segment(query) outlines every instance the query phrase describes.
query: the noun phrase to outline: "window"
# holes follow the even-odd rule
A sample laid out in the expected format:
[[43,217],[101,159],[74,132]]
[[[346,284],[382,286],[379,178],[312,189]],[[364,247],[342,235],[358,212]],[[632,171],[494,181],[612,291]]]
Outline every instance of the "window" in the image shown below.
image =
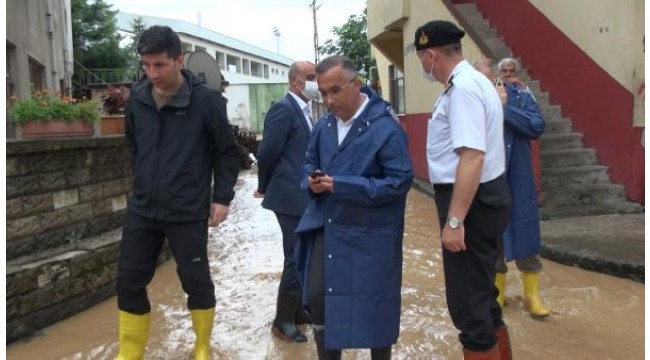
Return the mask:
[[264,65],[264,78],[267,79],[269,78],[269,67],[268,65]]
[[241,59],[238,57],[231,55],[227,55],[226,58],[226,64],[229,71],[233,71],[234,69],[234,72],[241,73]]
[[259,77],[263,77],[263,68],[262,64],[254,61],[251,61],[251,75],[254,76]]
[[193,51],[193,45],[189,43],[185,42],[181,42],[182,52],[182,53],[191,52]]
[[31,93],[45,89],[45,67],[36,60],[29,56],[29,71],[30,81]]
[[218,64],[220,69],[225,70],[225,63],[226,65],[225,58],[225,54],[221,52],[217,51],[215,51],[215,58]]
[[243,59],[242,62],[243,74],[250,75],[250,60],[246,59]]
[[197,46],[199,45],[195,46],[195,51],[204,51],[205,53],[206,49],[206,48],[201,46]]
[[397,114],[405,114],[404,83],[404,77],[402,72],[392,64],[389,68],[389,75],[390,79],[389,88],[390,102],[392,103],[394,110]]
[[6,99],[9,104],[9,100],[12,95],[17,95],[14,93],[16,86],[16,75],[15,71],[16,65],[16,47],[8,42],[7,41],[6,50]]

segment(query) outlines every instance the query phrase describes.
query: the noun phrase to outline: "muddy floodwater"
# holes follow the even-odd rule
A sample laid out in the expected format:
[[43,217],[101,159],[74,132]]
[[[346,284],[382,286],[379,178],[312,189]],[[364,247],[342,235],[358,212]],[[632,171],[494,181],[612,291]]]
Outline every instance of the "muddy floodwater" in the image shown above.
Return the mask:
[[[273,337],[269,329],[275,313],[276,293],[282,267],[282,245],[280,229],[273,214],[261,208],[261,200],[252,198],[256,185],[256,175],[251,171],[241,173],[228,221],[218,228],[211,230],[209,248],[211,267],[217,295],[216,322],[212,339],[213,359],[317,359],[310,328],[302,327],[310,339],[307,344],[290,344]],[[644,359],[644,284],[565,266],[543,260],[544,270],[540,278],[540,294],[553,313],[546,322],[532,320],[523,309],[521,298],[522,285],[519,273],[511,266],[507,281],[505,317],[511,332],[514,358],[530,360],[591,359]],[[456,331],[451,322],[446,307],[438,228],[434,200],[413,189],[408,196],[404,245],[404,268],[401,331],[399,341],[393,348],[393,359],[462,359]],[[84,312],[44,329],[35,336],[10,344],[7,348],[7,359],[64,359],[68,360],[113,359],[117,353],[117,312],[116,299],[112,298]],[[159,266],[149,291],[152,308],[152,325],[145,359],[190,359],[194,336],[183,293],[176,275],[174,261]],[[349,350],[344,352],[343,359],[371,359],[367,351]]]

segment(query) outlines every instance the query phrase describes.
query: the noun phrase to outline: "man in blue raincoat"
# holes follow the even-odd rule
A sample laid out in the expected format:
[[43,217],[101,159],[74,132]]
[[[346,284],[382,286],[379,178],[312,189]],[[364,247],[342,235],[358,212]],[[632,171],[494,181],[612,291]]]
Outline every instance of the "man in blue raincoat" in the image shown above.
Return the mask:
[[550,313],[538,296],[538,273],[543,269],[539,256],[541,249],[541,239],[539,217],[531,159],[530,140],[538,138],[543,133],[545,122],[533,97],[526,85],[517,79],[518,62],[513,58],[504,58],[498,64],[492,59],[485,59],[477,63],[476,68],[485,75],[494,83],[501,95],[504,112],[504,138],[506,154],[506,178],[511,191],[512,199],[511,220],[504,234],[496,267],[497,272],[495,282],[499,292],[497,299],[502,308],[505,304],[505,292],[506,284],[505,277],[507,270],[506,261],[515,260],[517,268],[523,273],[524,295],[525,306],[534,319],[545,319]]
[[406,196],[413,179],[412,166],[405,133],[394,116],[390,105],[369,89],[361,86],[354,64],[344,56],[332,56],[321,61],[316,68],[318,85],[323,101],[329,110],[316,124],[309,142],[302,171],[302,187],[308,187],[311,199],[296,231],[301,237],[297,253],[299,273],[303,283],[305,308],[311,313],[319,359],[340,359],[342,348],[370,348],[372,360],[390,359],[392,346],[397,340],[399,334],[402,272],[402,245]]

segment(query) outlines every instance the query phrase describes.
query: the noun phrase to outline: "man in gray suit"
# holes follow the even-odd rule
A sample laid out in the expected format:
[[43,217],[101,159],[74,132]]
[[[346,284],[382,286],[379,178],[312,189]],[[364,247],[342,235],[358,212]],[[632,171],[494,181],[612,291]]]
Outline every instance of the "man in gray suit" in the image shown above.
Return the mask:
[[272,332],[283,339],[292,342],[306,342],[307,338],[301,333],[295,324],[308,323],[309,319],[303,310],[301,300],[302,290],[298,278],[294,250],[297,238],[294,232],[309,200],[308,191],[300,189],[300,168],[304,159],[306,149],[313,124],[311,114],[311,101],[317,97],[318,89],[314,64],[306,61],[297,61],[292,64],[289,70],[289,90],[285,97],[275,102],[265,116],[263,138],[258,149],[258,188],[253,196],[263,197],[262,206],[275,213],[283,235],[284,265],[278,293],[276,316],[272,326]]

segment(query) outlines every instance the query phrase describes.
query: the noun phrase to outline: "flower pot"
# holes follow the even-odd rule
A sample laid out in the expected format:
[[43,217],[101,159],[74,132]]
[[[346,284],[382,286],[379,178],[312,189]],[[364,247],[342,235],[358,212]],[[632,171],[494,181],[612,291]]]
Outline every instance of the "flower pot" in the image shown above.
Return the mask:
[[124,134],[124,115],[107,115],[101,116],[100,127],[100,135],[107,135]]
[[92,123],[82,120],[77,120],[68,122],[60,120],[46,120],[48,121],[34,122],[27,122],[20,125],[22,138],[26,139],[45,138],[78,137],[83,137],[92,136],[94,132]]

